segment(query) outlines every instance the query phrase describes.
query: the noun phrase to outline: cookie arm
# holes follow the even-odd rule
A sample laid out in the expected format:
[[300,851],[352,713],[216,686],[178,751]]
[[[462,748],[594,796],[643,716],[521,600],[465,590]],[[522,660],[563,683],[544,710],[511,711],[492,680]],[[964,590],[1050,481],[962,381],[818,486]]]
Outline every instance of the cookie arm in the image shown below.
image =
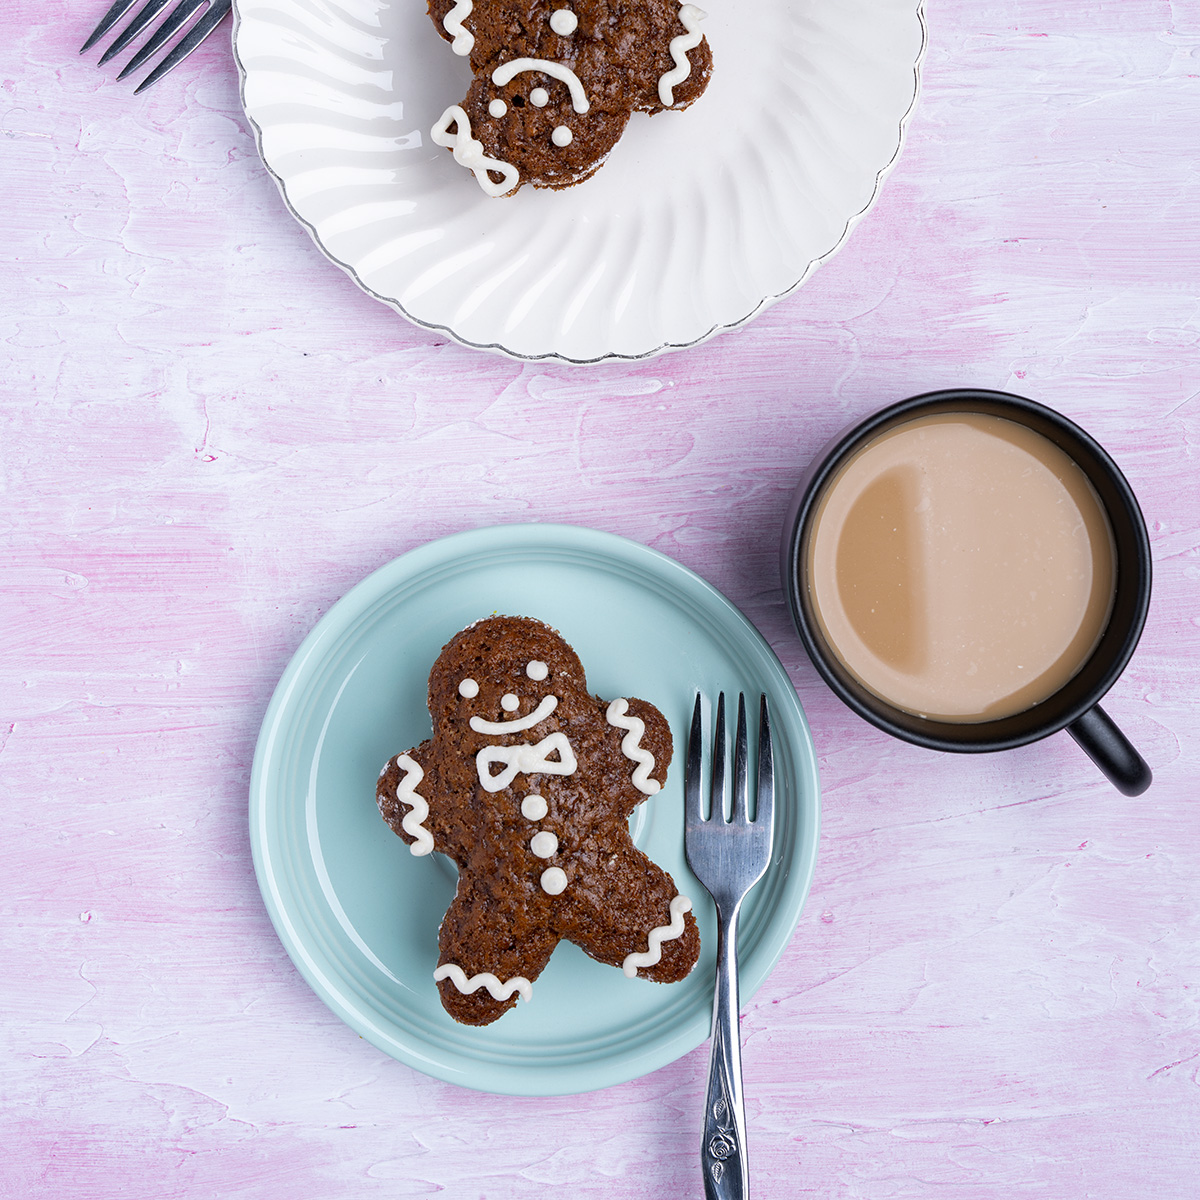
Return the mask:
[[445,24],[446,17],[456,5],[457,0],[428,0],[427,11],[430,18],[441,37],[448,42],[452,42],[454,34],[446,29]]
[[657,793],[665,783],[673,752],[673,740],[667,720],[655,706],[637,698],[618,698],[604,706],[604,713],[616,757],[628,764],[630,781],[635,791],[626,812],[627,817],[636,804]]
[[681,3],[671,28],[666,48],[671,64],[670,68],[659,77],[656,98],[662,107],[677,110],[685,109],[704,92],[711,76],[712,68],[712,53],[708,42],[700,33],[700,23],[706,14],[691,3]]
[[458,891],[439,928],[439,963],[434,975],[445,1010],[458,1022],[471,1025],[490,1024],[516,1005],[518,998],[529,1001],[534,983],[547,963],[560,938],[542,923],[532,922],[519,905],[494,890],[478,889],[466,875],[460,875]]
[[436,849],[442,849],[436,817],[436,780],[430,778],[423,763],[429,762],[431,742],[427,741],[420,746],[389,759],[377,781],[376,798],[381,815],[393,831],[407,843],[415,856],[423,856]]

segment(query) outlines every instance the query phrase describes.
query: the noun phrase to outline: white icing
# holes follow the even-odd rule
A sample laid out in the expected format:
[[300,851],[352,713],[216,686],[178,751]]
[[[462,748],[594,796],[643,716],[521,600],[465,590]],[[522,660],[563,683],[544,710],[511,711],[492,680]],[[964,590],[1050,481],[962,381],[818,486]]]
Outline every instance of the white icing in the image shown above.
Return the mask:
[[640,741],[645,731],[645,724],[641,719],[627,715],[628,701],[622,697],[611,701],[606,712],[606,720],[613,726],[628,731],[621,743],[622,754],[637,764],[631,776],[634,786],[647,795],[655,795],[661,788],[661,783],[649,777],[655,762],[652,754],[640,746]]
[[522,976],[516,976],[503,983],[491,972],[478,973],[468,979],[460,965],[448,963],[437,967],[434,973],[435,982],[449,978],[460,993],[470,994],[484,986],[494,999],[501,1001],[509,999],[514,993],[519,993],[526,1002],[530,1001],[532,988],[529,980]]
[[661,960],[662,954],[661,947],[663,942],[676,939],[682,935],[685,929],[684,914],[691,910],[692,904],[688,897],[678,894],[671,900],[670,907],[671,922],[667,925],[659,926],[651,930],[648,936],[648,951],[628,954],[622,964],[623,973],[630,978],[635,977],[639,968],[654,966]]
[[571,11],[565,8],[554,11],[549,20],[550,27],[556,33],[562,36],[569,36],[574,33],[578,25],[578,17]]
[[674,103],[673,89],[690,75],[692,67],[686,53],[698,46],[703,37],[699,30],[699,22],[708,15],[694,4],[681,4],[678,17],[686,32],[672,39],[668,47],[674,63],[673,68],[661,76],[658,82],[658,92],[661,103],[666,107]]
[[[519,183],[519,171],[512,164],[486,156],[481,142],[471,136],[469,117],[459,105],[453,105],[448,108],[431,130],[431,137],[435,144],[452,149],[455,161],[473,172],[482,189],[490,196],[497,197],[510,192]],[[488,174],[490,170],[503,176],[503,182],[495,183]],[[447,133],[451,123],[457,127],[454,136]]]
[[501,699],[501,707],[507,712],[513,712],[518,709],[520,702],[518,697],[512,693],[506,693]]
[[474,35],[463,26],[462,21],[471,14],[473,7],[473,0],[456,0],[455,4],[443,19],[443,28],[454,38],[450,46],[456,55],[466,55],[470,53],[475,41]]
[[539,821],[548,814],[548,805],[545,799],[537,794],[530,794],[523,799],[521,807],[522,815],[531,821]]
[[545,662],[538,660],[532,660],[527,664],[526,673],[531,680],[539,682],[545,680],[548,675],[548,667]]
[[[497,792],[510,785],[518,774],[543,773],[557,775],[571,775],[577,768],[577,761],[569,741],[563,733],[555,732],[535,744],[523,743],[511,746],[487,746],[476,754],[477,769],[481,785],[487,792]],[[504,764],[504,769],[497,775],[490,774],[492,764]],[[558,752],[559,761],[551,761],[547,755]]]
[[549,101],[549,92],[545,89],[540,87],[536,87],[530,91],[529,97],[530,103],[537,107],[545,107]]
[[564,871],[558,867],[550,867],[543,872],[540,878],[541,887],[548,895],[559,895],[565,890],[568,880]]
[[552,130],[551,139],[554,145],[560,147],[564,147],[570,144],[574,138],[572,132],[566,125],[561,125]]
[[461,696],[468,699],[475,698],[479,692],[479,685],[473,678],[464,678],[460,683],[458,687],[458,691]]
[[[524,731],[543,721],[556,709],[558,701],[554,695],[547,695],[540,703],[538,707],[524,717],[504,722],[491,722],[477,716],[470,717],[470,727],[476,732],[492,734],[500,734]],[[501,699],[502,706],[507,707]]]
[[496,68],[492,75],[492,81],[498,86],[503,86],[509,82],[518,74],[526,72],[541,72],[567,84],[571,94],[573,106],[577,113],[586,113],[590,106],[581,80],[571,69],[561,64],[548,60],[528,58],[519,58],[507,62]]
[[433,836],[421,824],[428,818],[429,810],[427,802],[415,789],[424,777],[424,771],[416,761],[405,753],[396,757],[396,765],[406,773],[396,788],[396,799],[410,808],[401,821],[402,829],[417,840],[409,847],[414,856],[428,855],[434,848]]
[[550,832],[542,830],[535,834],[530,842],[530,849],[537,856],[541,858],[548,858],[554,855],[557,851],[559,843],[556,835]]
[[491,116],[498,119],[503,117],[507,111],[507,104],[503,99],[495,98],[489,104],[488,112]]

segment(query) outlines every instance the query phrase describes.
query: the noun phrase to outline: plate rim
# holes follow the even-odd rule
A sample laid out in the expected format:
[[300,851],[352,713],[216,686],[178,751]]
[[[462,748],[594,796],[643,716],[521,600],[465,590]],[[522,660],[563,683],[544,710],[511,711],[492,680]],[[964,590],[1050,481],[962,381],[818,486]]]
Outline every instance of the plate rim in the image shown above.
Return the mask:
[[898,121],[896,145],[891,159],[877,172],[870,197],[862,208],[848,218],[840,235],[829,249],[808,263],[799,277],[782,291],[764,297],[741,317],[726,323],[716,323],[694,339],[678,343],[666,342],[636,354],[626,354],[614,351],[588,358],[575,358],[552,351],[540,354],[526,354],[511,349],[498,342],[476,342],[461,336],[449,325],[425,320],[407,311],[399,301],[375,291],[362,278],[352,265],[339,259],[322,242],[315,226],[299,213],[290,200],[285,182],[269,163],[263,149],[264,131],[251,113],[246,100],[247,72],[239,51],[239,37],[242,20],[241,7],[245,0],[232,0],[233,20],[231,35],[233,54],[239,77],[239,99],[243,113],[252,129],[259,160],[275,183],[286,209],[305,230],[324,257],[345,272],[363,292],[390,308],[416,327],[445,335],[459,345],[523,362],[559,362],[573,366],[589,366],[611,362],[637,362],[697,346],[723,333],[743,327],[761,312],[797,291],[811,275],[845,244],[853,230],[876,204],[884,182],[899,161],[905,144],[910,120],[917,106],[922,86],[923,66],[929,42],[924,0],[915,0],[920,33],[920,44],[913,67],[913,90],[907,108]]
[[[584,1068],[585,1082],[565,1077],[579,1068],[536,1066],[522,1069],[471,1060],[476,1078],[462,1078],[467,1067],[431,1058],[377,1027],[368,1008],[351,1006],[321,972],[286,904],[268,852],[269,775],[278,769],[272,758],[272,743],[288,733],[288,709],[301,676],[321,660],[326,638],[344,636],[349,622],[360,618],[384,597],[435,566],[459,558],[466,547],[482,553],[494,548],[615,552],[624,560],[641,558],[676,597],[682,595],[672,573],[745,628],[791,700],[806,744],[796,747],[799,779],[797,813],[811,828],[811,836],[798,840],[785,887],[797,896],[794,917],[763,937],[767,952],[760,976],[742,987],[743,1004],[766,981],[792,939],[811,890],[820,836],[820,781],[815,745],[800,699],[780,659],[760,631],[732,601],[707,580],[668,555],[621,535],[573,524],[531,522],[494,525],[465,530],[423,542],[374,569],[340,596],[309,630],[288,661],[271,695],[256,739],[249,785],[249,829],[255,877],[270,921],[293,966],[327,1009],[385,1055],[436,1079],[486,1093],[525,1096],[558,1096],[594,1091],[642,1077],[691,1052],[707,1038],[707,1019],[698,1039],[690,1022],[684,1022],[635,1060],[615,1056]],[[460,1056],[453,1051],[441,1059],[453,1060]]]

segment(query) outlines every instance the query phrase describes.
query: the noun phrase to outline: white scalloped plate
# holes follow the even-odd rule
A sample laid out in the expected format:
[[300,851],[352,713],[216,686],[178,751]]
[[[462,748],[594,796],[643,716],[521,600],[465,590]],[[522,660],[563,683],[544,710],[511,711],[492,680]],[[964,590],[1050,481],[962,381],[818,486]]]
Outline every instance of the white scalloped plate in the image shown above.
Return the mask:
[[367,291],[421,326],[445,332],[462,343],[522,358],[583,362],[644,357],[691,345],[744,322],[800,285],[842,242],[876,197],[882,178],[896,160],[917,94],[925,39],[922,0],[704,0],[715,69],[708,91],[686,112],[636,115],[600,172],[565,192],[524,188],[509,198],[491,199],[428,133],[445,108],[465,96],[470,70],[438,35],[419,0],[236,0],[234,39],[245,108],[263,156],[288,205],[326,254]]

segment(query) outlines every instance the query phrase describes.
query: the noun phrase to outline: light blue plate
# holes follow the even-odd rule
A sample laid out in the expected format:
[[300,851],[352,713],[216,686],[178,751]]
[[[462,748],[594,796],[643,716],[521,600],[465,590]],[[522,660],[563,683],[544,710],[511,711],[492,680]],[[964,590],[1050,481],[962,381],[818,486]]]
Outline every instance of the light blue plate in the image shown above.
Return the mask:
[[[777,819],[775,861],[744,907],[740,932],[742,997],[749,998],[770,972],[793,932],[811,881],[817,845],[818,775],[811,737],[792,684],[765,640],[728,600],[688,569],[655,551],[615,536],[572,526],[520,525],[482,529],[441,539],[402,556],[358,584],[314,627],[285,671],[266,714],[256,750],[250,796],[250,824],[255,867],[268,911],[293,962],[323,1001],[352,1028],[387,1054],[433,1077],[489,1092],[552,1096],[600,1088],[643,1075],[695,1048],[710,1034],[716,920],[708,895],[685,866],[681,769],[695,692],[769,694],[776,747]],[[455,891],[455,866],[439,853],[416,859],[380,818],[374,798],[377,775],[387,758],[417,744],[431,733],[425,702],[427,675],[443,644],[462,627],[493,613],[533,616],[557,628],[580,654],[591,691],[603,697],[638,696],[659,706],[670,722],[677,746],[666,787],[639,807],[630,824],[636,841],[694,901],[704,947],[698,967],[680,984],[656,985],[594,962],[570,943],[562,943],[534,987],[533,999],[486,1028],[459,1026],[443,1011],[434,982],[439,922]]]

